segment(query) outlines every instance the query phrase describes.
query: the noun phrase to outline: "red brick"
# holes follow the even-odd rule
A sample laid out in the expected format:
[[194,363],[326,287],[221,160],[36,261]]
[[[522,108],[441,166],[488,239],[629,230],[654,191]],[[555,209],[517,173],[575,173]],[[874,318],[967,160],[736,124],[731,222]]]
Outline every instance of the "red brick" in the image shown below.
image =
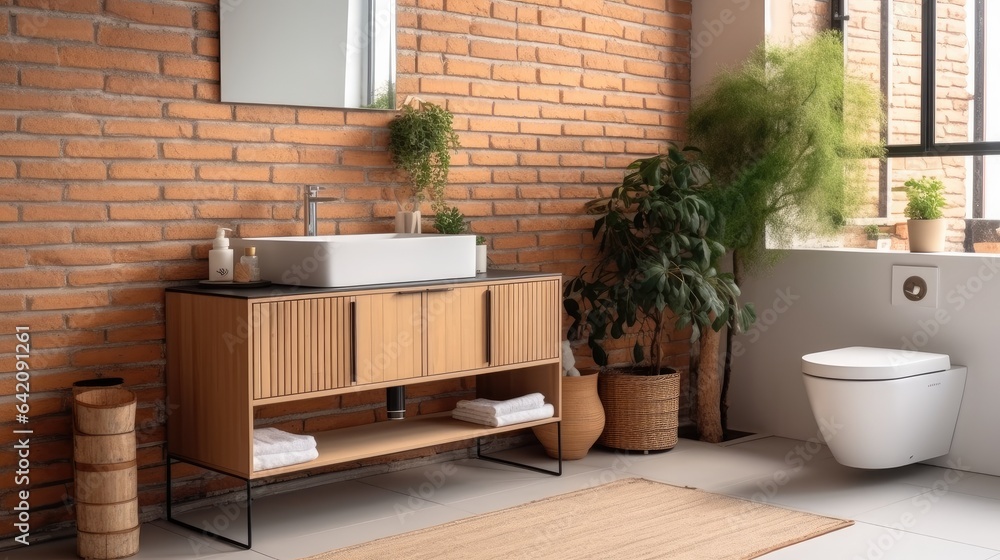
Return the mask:
[[153,121],[110,120],[104,124],[104,134],[110,136],[137,136],[163,138],[190,138],[194,136],[194,127],[189,122]]
[[59,157],[59,142],[55,140],[18,139],[16,140],[6,139],[0,143],[0,156],[29,157]]
[[299,161],[299,155],[297,150],[285,147],[261,146],[238,146],[236,149],[236,160],[243,162],[265,162],[288,163],[294,163]]
[[79,243],[120,243],[124,242],[131,243],[160,240],[162,236],[161,228],[157,225],[132,225],[128,226],[122,225],[96,225],[94,226],[76,226],[73,231],[73,241]]
[[296,109],[289,107],[259,106],[237,106],[235,112],[236,116],[236,120],[241,121],[261,123],[292,123],[296,122]]
[[99,90],[104,88],[104,76],[98,73],[34,68],[22,68],[21,73],[21,85],[28,87],[37,87],[51,89],[88,89]]
[[115,162],[110,165],[109,177],[113,179],[151,179],[155,180],[172,179],[194,179],[194,166],[189,163],[147,162],[139,164]]
[[70,185],[66,190],[66,200],[95,201],[107,202],[116,201],[131,201],[154,200],[159,198],[160,188],[154,185],[131,185],[119,183],[115,184],[90,184]]
[[155,142],[150,140],[124,141],[104,140],[100,141],[82,140],[76,140],[65,143],[65,154],[70,157],[127,159],[142,159],[155,158],[157,154],[157,147]]
[[162,344],[145,344],[143,345],[135,345],[115,346],[75,351],[72,355],[72,364],[77,367],[98,365],[119,364],[127,364],[157,361],[162,358]]
[[162,113],[162,107],[158,101],[146,100],[134,100],[110,99],[91,96],[80,96],[73,99],[72,105],[75,112],[87,114],[100,114],[112,116],[145,117],[159,118]]
[[528,83],[536,83],[538,80],[538,71],[535,67],[524,66],[502,65],[493,65],[492,74],[494,80],[519,82]]
[[89,179],[94,180],[105,179],[107,175],[104,163],[95,162],[80,162],[63,160],[55,163],[28,161],[22,162],[19,175],[23,178],[46,179]]
[[579,51],[562,48],[553,48],[541,47],[537,49],[538,61],[543,63],[557,65],[580,67],[582,63],[582,55]]
[[109,296],[106,290],[98,291],[75,291],[71,294],[62,293],[28,296],[29,309],[36,310],[75,309],[97,307],[102,307],[109,304]]
[[[95,14],[99,12],[101,8],[101,0],[18,0],[17,5],[21,7],[41,8],[48,10]],[[7,0],[6,4],[12,3]]]
[[217,31],[219,30],[219,16],[217,12],[211,11],[199,11],[195,13],[195,28],[200,30]]
[[274,140],[278,142],[287,142],[303,144],[322,145],[355,146],[365,146],[371,144],[372,134],[370,130],[342,130],[332,129],[279,127],[274,129]]
[[111,250],[105,247],[74,247],[72,248],[39,248],[31,249],[28,254],[28,263],[37,266],[68,266],[109,264],[113,262]]
[[155,55],[125,51],[119,51],[94,47],[72,46],[64,46],[59,48],[59,63],[63,66],[90,68],[105,70],[114,69],[150,73],[157,73],[159,69],[159,63]]
[[425,13],[420,16],[419,23],[420,29],[426,31],[439,31],[466,34],[470,33],[470,21],[461,17],[457,17],[444,13]]
[[298,123],[303,124],[345,125],[345,112],[341,110],[317,109],[298,109],[297,114]]
[[480,37],[486,37],[513,40],[516,38],[517,32],[516,26],[510,24],[485,21],[480,20],[471,22],[470,31],[471,36]]
[[200,165],[198,168],[198,178],[203,180],[218,181],[268,181],[271,173],[270,167],[264,166],[240,165],[216,165]]
[[20,42],[16,42],[0,41],[0,60],[8,62],[29,62],[47,64],[56,64],[60,62],[60,55],[55,46],[50,45]]
[[500,43],[474,40],[470,42],[470,53],[472,57],[502,60],[517,60],[517,49],[515,45],[507,43]]
[[22,220],[26,222],[37,221],[63,222],[82,221],[103,221],[107,219],[107,214],[103,205],[95,204],[75,204],[59,203],[57,204],[43,204],[25,205],[22,210]]
[[112,204],[109,208],[110,219],[115,220],[149,221],[164,220],[184,220],[193,218],[194,214],[192,206],[185,204],[181,205],[158,202],[153,204]]
[[232,109],[230,106],[195,102],[170,102],[166,108],[166,114],[170,117],[176,117],[189,119],[228,120],[232,120]]
[[233,186],[229,185],[194,183],[192,184],[173,184],[164,186],[163,191],[163,197],[167,200],[232,200],[234,196]]
[[542,101],[556,103],[560,101],[561,97],[560,89],[548,87],[541,87],[521,86],[518,88],[516,98],[525,101]]
[[163,74],[171,76],[210,80],[220,80],[220,72],[219,63],[214,61],[185,59],[172,57],[164,57],[163,64]]
[[56,270],[14,269],[16,270],[0,270],[0,289],[11,290],[23,290],[28,289],[62,287],[66,284],[65,279],[65,272]]
[[323,184],[350,183],[360,183],[364,181],[364,173],[360,171],[322,167],[286,166],[274,168],[273,177],[273,183]]
[[17,34],[25,37],[92,42],[94,38],[94,25],[91,21],[83,19],[73,19],[49,16],[43,18],[34,18],[33,16],[21,14],[16,16],[16,21]]
[[167,32],[158,32],[142,30],[131,28],[107,26],[103,25],[99,27],[97,40],[98,44],[105,46],[142,50],[182,53],[193,53],[193,38],[186,34]]
[[116,264],[113,268],[101,269],[87,269],[71,270],[68,275],[68,283],[72,286],[85,286],[127,283],[152,282],[161,280],[160,266],[136,266]]
[[264,127],[243,124],[229,123],[198,123],[197,128],[197,135],[199,138],[219,140],[228,140],[240,142],[265,142],[271,140],[271,129]]
[[267,219],[272,217],[272,212],[270,207],[259,205],[252,205],[230,202],[208,202],[197,204],[196,209],[198,218],[203,219]]
[[27,256],[27,252],[23,249],[18,248],[14,249],[0,249],[0,268],[22,268],[28,263]]
[[158,3],[153,3],[130,0],[106,0],[105,8],[108,13],[119,16],[124,19],[148,24],[181,27],[192,27],[192,14],[189,8],[177,6],[171,6]]
[[187,98],[194,98],[194,93],[193,85],[187,82],[148,78],[136,78],[120,76],[110,76],[107,81],[106,88],[109,92],[132,95],[160,97]]
[[23,311],[26,305],[24,296],[19,294],[0,294],[0,312],[6,312]]
[[200,55],[204,56],[215,57],[219,57],[219,42],[218,38],[210,37],[196,37],[195,43],[196,47],[195,52]]
[[233,156],[233,149],[231,145],[225,144],[215,144],[192,142],[166,142],[162,144],[163,156],[168,159],[195,160],[231,160]]

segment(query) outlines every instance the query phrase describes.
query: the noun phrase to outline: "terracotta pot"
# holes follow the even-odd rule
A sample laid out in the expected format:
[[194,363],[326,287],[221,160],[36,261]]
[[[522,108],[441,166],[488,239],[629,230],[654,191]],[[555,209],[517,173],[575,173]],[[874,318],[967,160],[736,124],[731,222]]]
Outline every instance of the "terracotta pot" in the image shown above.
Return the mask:
[[[598,375],[596,370],[588,372],[583,371],[580,376],[562,377],[561,433],[562,439],[562,459],[567,460],[577,460],[585,457],[604,429],[605,415],[597,390]],[[548,424],[531,428],[551,458],[558,458],[558,438],[556,424]]]
[[944,248],[946,225],[946,220],[942,218],[931,220],[917,220],[911,219],[907,221],[907,226],[909,242],[909,251],[917,253],[942,252]]

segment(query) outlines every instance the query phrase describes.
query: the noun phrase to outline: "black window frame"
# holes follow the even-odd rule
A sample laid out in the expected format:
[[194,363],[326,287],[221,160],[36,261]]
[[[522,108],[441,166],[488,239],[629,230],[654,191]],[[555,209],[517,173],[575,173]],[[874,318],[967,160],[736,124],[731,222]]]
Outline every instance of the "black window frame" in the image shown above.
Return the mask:
[[[973,81],[974,79],[973,140],[969,142],[937,142],[936,137],[936,92],[937,0],[921,0],[921,109],[920,143],[908,145],[887,145],[886,158],[972,156],[973,218],[982,218],[985,191],[984,156],[1000,154],[1000,141],[985,141],[985,10],[986,0],[968,0],[974,5],[975,15]],[[892,0],[881,0],[881,52],[880,87],[883,99],[887,98],[890,63],[890,33]],[[846,37],[847,23],[850,18],[850,0],[830,0],[831,27]],[[884,159],[880,165],[879,215],[885,217],[888,213],[888,165]],[[881,132],[884,141],[888,138],[888,129],[884,126]],[[845,39],[845,55],[849,44]]]

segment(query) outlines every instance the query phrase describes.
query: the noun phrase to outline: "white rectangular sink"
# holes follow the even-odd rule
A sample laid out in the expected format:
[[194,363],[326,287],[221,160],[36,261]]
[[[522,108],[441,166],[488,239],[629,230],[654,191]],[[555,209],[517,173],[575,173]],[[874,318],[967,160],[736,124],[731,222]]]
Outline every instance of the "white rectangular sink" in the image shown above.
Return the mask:
[[267,237],[232,239],[235,262],[244,254],[244,247],[255,246],[262,279],[275,283],[313,287],[338,287],[437,280],[475,276],[475,235],[405,234],[356,234],[343,235],[280,237]]

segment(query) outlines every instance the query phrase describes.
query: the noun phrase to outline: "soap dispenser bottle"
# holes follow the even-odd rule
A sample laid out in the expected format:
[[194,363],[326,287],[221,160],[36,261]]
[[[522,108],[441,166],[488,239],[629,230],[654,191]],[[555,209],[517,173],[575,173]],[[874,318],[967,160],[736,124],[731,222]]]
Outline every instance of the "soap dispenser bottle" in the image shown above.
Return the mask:
[[224,233],[227,231],[233,231],[229,228],[219,227],[213,243],[213,248],[209,253],[209,281],[233,281],[233,251],[229,246],[229,240]]

